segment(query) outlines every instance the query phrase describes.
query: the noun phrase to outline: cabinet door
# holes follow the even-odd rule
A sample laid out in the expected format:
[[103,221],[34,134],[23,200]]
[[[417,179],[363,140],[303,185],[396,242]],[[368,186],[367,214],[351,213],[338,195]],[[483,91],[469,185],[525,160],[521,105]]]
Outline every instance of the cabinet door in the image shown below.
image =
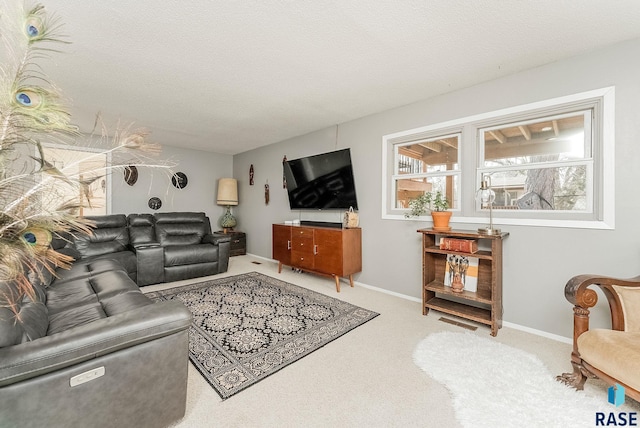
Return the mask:
[[291,265],[291,226],[273,224],[272,235],[272,258],[286,265]]
[[330,274],[343,275],[343,257],[342,234],[342,230],[318,229],[314,229],[315,271]]

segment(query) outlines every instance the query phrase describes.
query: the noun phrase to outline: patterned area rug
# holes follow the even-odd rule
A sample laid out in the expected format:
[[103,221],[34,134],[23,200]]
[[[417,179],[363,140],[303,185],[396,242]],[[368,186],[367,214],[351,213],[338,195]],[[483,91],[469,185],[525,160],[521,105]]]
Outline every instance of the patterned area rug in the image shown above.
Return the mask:
[[259,273],[254,272],[146,294],[154,300],[180,299],[191,311],[194,319],[189,332],[190,360],[221,397],[225,399],[252,385],[379,315],[373,312],[316,292]]

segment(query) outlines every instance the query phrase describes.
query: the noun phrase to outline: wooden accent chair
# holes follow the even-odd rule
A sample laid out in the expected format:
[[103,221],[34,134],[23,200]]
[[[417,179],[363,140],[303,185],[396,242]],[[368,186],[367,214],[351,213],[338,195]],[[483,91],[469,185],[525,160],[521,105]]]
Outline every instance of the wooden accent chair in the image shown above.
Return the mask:
[[[565,286],[565,298],[574,305],[574,324],[573,347],[571,358],[574,373],[565,373],[555,378],[581,390],[587,379],[596,377],[611,385],[617,383],[624,386],[626,395],[640,402],[640,276],[628,279],[621,279],[592,275],[580,275],[572,278]],[[611,329],[589,329],[589,309],[595,305],[598,298],[596,292],[589,288],[592,284],[601,288],[607,298],[611,312]]]

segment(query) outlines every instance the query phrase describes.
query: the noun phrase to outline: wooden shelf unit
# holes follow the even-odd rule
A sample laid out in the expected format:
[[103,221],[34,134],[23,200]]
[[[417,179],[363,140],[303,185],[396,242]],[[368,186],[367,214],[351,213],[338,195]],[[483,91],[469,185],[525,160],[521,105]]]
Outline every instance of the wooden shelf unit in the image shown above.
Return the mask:
[[[422,256],[423,260],[422,281],[423,314],[427,315],[430,309],[456,316],[491,326],[491,335],[496,336],[499,329],[502,325],[502,253],[503,241],[509,234],[505,232],[494,235],[481,234],[473,231],[455,230],[444,232],[431,229],[421,229],[417,231],[423,235]],[[453,292],[450,286],[444,286],[444,279],[447,255],[452,254],[478,258],[478,268],[477,291],[473,292],[464,290],[460,293]],[[474,253],[467,253],[440,249],[436,243],[440,237],[446,237],[478,240],[480,248],[488,246],[489,250],[484,249]]]
[[299,226],[278,224],[272,224],[272,257],[279,262],[278,272],[280,273],[283,265],[288,265],[303,270],[323,275],[331,276],[335,279],[336,289],[340,293],[340,277],[348,277],[352,288],[354,284],[352,275],[361,271],[362,267],[361,228],[342,229],[326,227]]

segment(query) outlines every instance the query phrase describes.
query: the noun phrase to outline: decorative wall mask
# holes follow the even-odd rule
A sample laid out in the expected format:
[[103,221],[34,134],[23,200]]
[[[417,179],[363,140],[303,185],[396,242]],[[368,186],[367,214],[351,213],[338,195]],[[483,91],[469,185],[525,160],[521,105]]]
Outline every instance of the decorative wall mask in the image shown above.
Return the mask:
[[138,171],[136,166],[126,166],[124,169],[124,179],[126,183],[130,186],[132,186],[137,182],[138,176]]
[[253,164],[250,165],[249,174],[249,183],[250,185],[254,185],[254,168]]
[[268,181],[265,185],[265,205],[268,205],[269,203],[270,196],[269,193],[269,186]]
[[149,199],[148,204],[149,208],[150,208],[154,210],[158,210],[162,205],[162,201],[157,197],[153,197]]
[[283,158],[283,189],[286,189],[287,187],[286,176],[284,174],[284,164],[287,160],[286,154]]
[[186,175],[182,172],[178,172],[173,175],[171,180],[174,187],[181,189],[186,187],[188,183],[188,179]]

